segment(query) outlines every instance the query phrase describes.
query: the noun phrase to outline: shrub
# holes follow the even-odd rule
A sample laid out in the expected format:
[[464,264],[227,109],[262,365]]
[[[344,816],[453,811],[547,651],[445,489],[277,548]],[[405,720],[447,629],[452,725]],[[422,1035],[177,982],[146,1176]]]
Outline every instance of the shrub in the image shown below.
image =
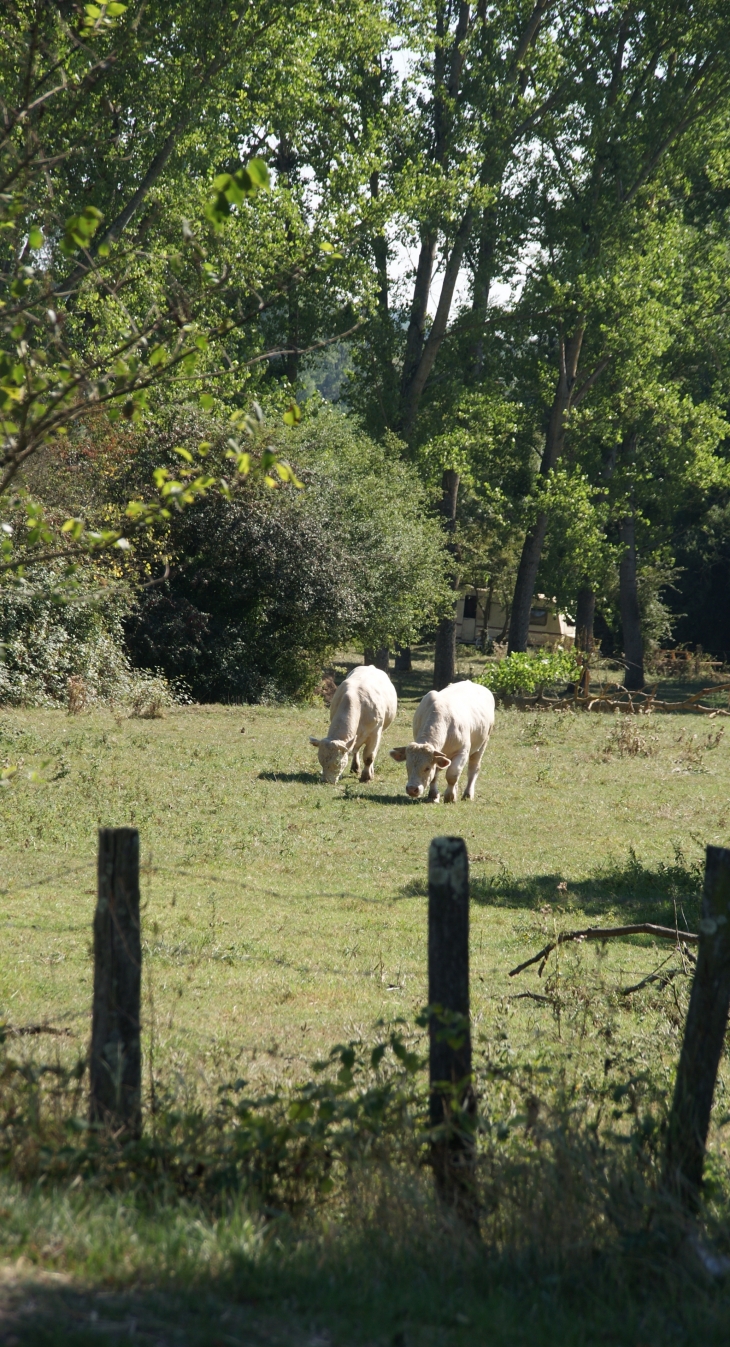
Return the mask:
[[312,509],[338,533],[350,558],[362,605],[362,613],[349,636],[364,648],[410,645],[426,630],[432,630],[442,615],[453,609],[453,593],[446,578],[450,569],[441,524],[434,515],[430,498],[415,468],[402,460],[403,445],[392,436],[380,445],[361,432],[354,420],[325,407],[305,419],[288,446],[281,444],[279,451],[291,453],[306,483]]
[[176,698],[163,677],[133,670],[124,649],[122,619],[129,606],[128,596],[119,590],[109,593],[90,580],[73,596],[65,599],[59,592],[52,575],[46,575],[42,581],[31,584],[9,582],[0,587],[0,704],[15,706],[66,705],[73,714],[94,703],[122,703],[134,707],[140,698],[166,705]]
[[514,652],[501,661],[487,666],[479,681],[498,695],[533,694],[542,689],[573,682],[580,678],[581,668],[574,650],[565,650],[559,647],[552,651],[526,652]]
[[287,486],[274,491],[248,483],[232,501],[209,499],[171,520],[172,574],[166,583],[145,592],[126,626],[129,651],[139,665],[163,668],[169,677],[183,678],[200,700],[262,701],[312,695],[320,679],[322,666],[334,651],[350,641],[375,647],[409,643],[439,616],[445,603],[454,599],[445,582],[446,560],[442,531],[415,471],[362,434],[352,421],[327,409],[310,415],[300,429],[275,448],[294,463],[304,483],[303,491]]
[[200,700],[263,701],[312,693],[328,652],[344,640],[363,611],[351,564],[334,529],[310,511],[308,499],[292,489],[265,493],[252,490],[234,504],[212,499],[176,520],[175,543],[179,563],[169,581],[145,594],[126,625],[128,645],[135,662],[148,667],[161,666],[169,677],[183,678]]

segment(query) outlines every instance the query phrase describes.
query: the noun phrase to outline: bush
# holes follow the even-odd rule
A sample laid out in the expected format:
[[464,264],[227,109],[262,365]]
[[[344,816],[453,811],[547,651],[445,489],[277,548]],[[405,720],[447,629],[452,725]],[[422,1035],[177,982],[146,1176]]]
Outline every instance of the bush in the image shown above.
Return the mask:
[[146,593],[126,625],[128,645],[135,662],[148,667],[162,666],[169,677],[182,678],[200,700],[263,701],[310,694],[316,684],[327,653],[345,639],[363,612],[351,564],[334,530],[310,511],[308,500],[291,488],[273,494],[264,488],[232,503],[214,499],[190,510],[177,521],[174,533],[179,564],[168,582]]
[[133,670],[124,649],[122,619],[129,606],[129,597],[120,591],[109,593],[90,582],[71,598],[63,598],[48,574],[41,583],[7,583],[0,587],[0,704],[16,706],[68,705],[70,710],[81,710],[87,704],[111,702],[130,705],[133,714],[143,714],[145,707],[154,703],[158,708],[175,698],[164,677]]
[[304,483],[303,491],[287,486],[274,490],[248,483],[232,502],[211,498],[172,520],[169,543],[173,565],[169,581],[146,592],[126,625],[129,651],[139,665],[163,668],[169,677],[182,678],[200,700],[262,701],[312,695],[328,656],[348,642],[379,646],[409,643],[439,616],[445,602],[454,600],[445,581],[446,558],[441,527],[430,512],[427,495],[414,470],[363,435],[351,421],[327,408],[310,415],[302,427],[275,448],[294,463]]
[[527,652],[514,652],[498,663],[488,665],[478,681],[493,691],[496,696],[521,694],[529,696],[543,689],[577,681],[581,673],[581,667],[574,651],[558,648],[553,651]]
[[337,531],[352,562],[363,611],[349,636],[361,646],[378,648],[412,644],[453,607],[453,593],[446,577],[450,571],[441,524],[434,515],[429,495],[414,467],[402,461],[404,446],[392,435],[379,445],[361,432],[353,420],[325,407],[306,418],[288,444],[279,445],[282,454],[291,453],[305,481],[313,509]]

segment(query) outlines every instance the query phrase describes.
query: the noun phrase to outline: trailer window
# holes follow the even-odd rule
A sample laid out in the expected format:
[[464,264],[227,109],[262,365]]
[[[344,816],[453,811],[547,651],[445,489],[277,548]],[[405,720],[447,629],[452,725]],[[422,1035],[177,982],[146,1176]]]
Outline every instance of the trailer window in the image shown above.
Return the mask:
[[530,615],[530,625],[539,626],[546,626],[548,619],[548,611],[544,608],[532,607]]
[[463,615],[464,619],[476,619],[477,613],[477,595],[467,595],[464,600],[464,606]]

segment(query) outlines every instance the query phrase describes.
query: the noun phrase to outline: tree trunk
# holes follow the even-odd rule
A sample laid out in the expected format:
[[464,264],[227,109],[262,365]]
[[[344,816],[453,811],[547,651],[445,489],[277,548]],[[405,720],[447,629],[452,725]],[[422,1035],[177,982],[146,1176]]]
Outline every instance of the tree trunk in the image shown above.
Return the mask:
[[575,647],[590,655],[594,648],[594,627],[596,598],[593,589],[589,586],[582,586],[578,593],[577,602]]
[[[296,384],[299,378],[300,358],[299,352],[300,342],[300,320],[298,287],[293,281],[287,289],[287,321],[286,344],[288,349],[284,359],[284,368],[289,383]],[[276,170],[284,187],[290,192],[294,183],[298,164],[297,156],[292,144],[286,135],[282,135],[279,140],[275,161]],[[289,243],[294,245],[294,231],[289,223],[285,232]]]
[[447,261],[443,281],[436,311],[427,340],[423,341],[423,333],[419,348],[419,359],[411,361],[407,379],[405,368],[402,389],[402,404],[400,426],[406,438],[410,437],[417,417],[421,398],[441,345],[445,337],[454,293],[465,251],[472,230],[474,214],[472,208],[468,207],[462,219]]
[[[584,317],[579,314],[574,331],[567,340],[560,338],[560,371],[546,435],[545,447],[540,467],[540,476],[547,477],[558,462],[563,450],[567,416],[570,410],[585,327]],[[519,565],[511,613],[507,653],[526,650],[529,631],[529,621],[538,570],[547,529],[548,518],[545,512],[541,511],[526,536]]]
[[399,647],[396,652],[394,667],[394,672],[404,673],[412,671],[412,654],[411,649],[408,645],[407,647]]
[[288,297],[287,344],[289,349],[285,359],[285,365],[286,377],[291,384],[297,384],[299,377],[300,356],[299,351],[300,340],[299,319],[299,304],[296,284],[289,286]]
[[373,662],[376,668],[388,673],[390,668],[390,650],[386,647],[379,647],[375,653],[375,657]]
[[623,547],[619,570],[620,606],[625,658],[626,662],[625,686],[631,690],[638,690],[644,687],[643,644],[638,596],[635,538],[635,517],[633,513],[621,521],[620,536]]
[[[375,233],[372,238],[372,247],[378,284],[377,301],[379,313],[383,318],[387,319],[389,315],[388,249],[387,239],[382,230]],[[379,197],[379,172],[371,173],[370,182],[370,190],[373,201],[377,201]]]
[[390,652],[388,647],[364,647],[364,665],[371,665],[378,668],[387,673],[390,667]]
[[455,633],[456,623],[454,616],[441,619],[436,634],[433,683],[435,691],[441,690],[456,680],[456,637]]
[[[434,672],[433,680],[435,690],[441,690],[456,679],[456,625],[455,604],[451,614],[441,620],[437,629],[435,647]],[[456,560],[456,549],[453,541],[460,477],[454,469],[446,469],[442,477],[442,497],[439,508],[444,521],[444,526],[448,534],[453,535],[447,546],[452,555]],[[459,578],[456,569],[452,575],[452,587],[455,592],[458,588]]]
[[548,517],[545,512],[541,512],[526,537],[520,560],[510,616],[508,639],[508,653],[527,650],[529,632],[529,623],[538,569],[547,529]]
[[429,234],[422,237],[412,301],[401,380],[402,421],[407,403],[408,390],[421,360],[425,339],[425,326],[427,318],[428,302],[437,246],[437,235]]
[[472,378],[476,383],[481,379],[484,367],[484,330],[486,323],[494,259],[495,230],[496,226],[496,210],[494,206],[489,206],[482,213],[482,217],[476,265],[474,275],[471,320],[474,336],[472,355]]

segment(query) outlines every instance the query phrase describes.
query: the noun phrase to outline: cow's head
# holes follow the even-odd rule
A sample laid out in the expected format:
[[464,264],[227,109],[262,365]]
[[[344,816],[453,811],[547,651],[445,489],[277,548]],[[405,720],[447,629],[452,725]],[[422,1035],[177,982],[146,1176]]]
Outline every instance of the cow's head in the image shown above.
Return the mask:
[[323,780],[328,784],[336,784],[339,778],[346,769],[349,753],[354,747],[356,735],[346,741],[326,737],[320,738],[310,736],[310,743],[318,748],[318,757],[322,770]]
[[408,773],[406,793],[413,798],[420,798],[427,793],[437,770],[449,766],[451,759],[428,744],[413,742],[406,746],[390,750],[390,756],[397,762],[406,762]]

